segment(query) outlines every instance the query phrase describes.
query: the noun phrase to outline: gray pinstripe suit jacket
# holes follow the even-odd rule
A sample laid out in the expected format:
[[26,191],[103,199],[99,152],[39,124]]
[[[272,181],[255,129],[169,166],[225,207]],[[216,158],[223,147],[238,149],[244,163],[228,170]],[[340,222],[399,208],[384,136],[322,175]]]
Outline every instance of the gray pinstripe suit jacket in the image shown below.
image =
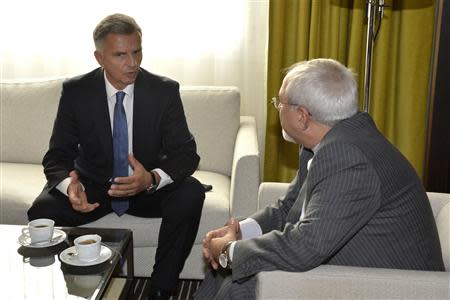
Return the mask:
[[[383,137],[368,114],[360,113],[335,125],[324,138],[315,153],[308,172],[305,163],[313,156],[311,151],[304,149],[300,155],[300,168],[285,197],[281,199],[274,205],[256,213],[250,217],[256,220],[263,230],[263,236],[256,238],[237,242],[234,250],[232,278],[238,281],[262,271],[278,270],[293,271],[305,271],[322,264],[329,264],[389,268],[428,270],[444,270],[438,235],[432,211],[424,189],[414,169],[398,150]],[[303,204],[305,207],[301,222],[300,217]]]

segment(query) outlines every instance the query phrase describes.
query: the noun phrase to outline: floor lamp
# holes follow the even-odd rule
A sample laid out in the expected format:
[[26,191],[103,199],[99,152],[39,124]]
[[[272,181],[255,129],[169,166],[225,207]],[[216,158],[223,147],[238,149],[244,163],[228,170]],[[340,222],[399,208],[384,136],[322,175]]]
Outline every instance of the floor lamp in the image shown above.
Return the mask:
[[364,95],[363,110],[369,113],[370,96],[371,84],[372,62],[373,49],[374,43],[380,28],[385,6],[384,0],[366,0],[367,10],[367,21],[368,21],[366,46],[365,61],[364,89]]

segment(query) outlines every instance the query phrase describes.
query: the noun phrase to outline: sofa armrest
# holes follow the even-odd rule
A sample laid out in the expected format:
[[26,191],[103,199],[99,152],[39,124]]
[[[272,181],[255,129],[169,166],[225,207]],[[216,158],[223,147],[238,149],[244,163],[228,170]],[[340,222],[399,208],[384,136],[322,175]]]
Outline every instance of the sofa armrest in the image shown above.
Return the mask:
[[231,177],[230,200],[230,214],[233,216],[246,216],[256,211],[257,207],[257,196],[260,179],[260,161],[258,143],[257,139],[256,124],[254,117],[244,116],[240,116],[240,127],[237,134],[234,151]]
[[257,275],[256,294],[258,299],[358,299],[449,299],[450,281],[450,272],[440,272],[405,270],[370,268],[326,265],[322,265],[309,271],[296,273],[279,271],[267,272],[262,272]]
[[258,195],[258,210],[263,208],[272,204],[282,196],[286,194],[289,185],[288,183],[272,182],[262,182],[259,188]]

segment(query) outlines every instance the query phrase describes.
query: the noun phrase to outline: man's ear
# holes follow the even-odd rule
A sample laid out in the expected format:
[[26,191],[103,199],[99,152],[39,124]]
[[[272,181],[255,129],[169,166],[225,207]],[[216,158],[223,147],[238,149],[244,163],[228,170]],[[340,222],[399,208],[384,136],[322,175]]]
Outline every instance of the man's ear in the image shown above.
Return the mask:
[[304,121],[308,121],[310,119],[311,115],[308,109],[302,106],[299,106],[297,110],[298,116],[298,118],[304,120]]
[[299,127],[300,129],[305,130],[308,128],[309,121],[311,116],[309,112],[305,107],[301,106],[297,109]]
[[99,64],[99,65],[103,67],[103,56],[101,52],[97,50],[95,52],[94,50],[94,55],[96,59]]

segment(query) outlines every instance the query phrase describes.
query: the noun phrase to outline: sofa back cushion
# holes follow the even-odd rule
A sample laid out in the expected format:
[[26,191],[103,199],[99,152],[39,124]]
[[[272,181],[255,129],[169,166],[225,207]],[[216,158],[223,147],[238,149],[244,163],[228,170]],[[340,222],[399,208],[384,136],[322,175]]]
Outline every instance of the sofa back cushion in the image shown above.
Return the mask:
[[[0,83],[1,107],[0,114],[1,161],[8,162],[40,164],[45,153],[48,149],[48,145],[61,93],[63,79],[39,82],[9,83]],[[239,126],[240,98],[238,90],[232,87],[181,87],[181,94],[189,127],[196,139],[198,148],[198,152],[201,158],[199,169],[217,172],[227,175],[231,175],[231,169],[234,150],[234,144]]]
[[47,149],[61,93],[63,79],[40,82],[10,83],[0,83],[1,104],[1,130],[0,134],[1,142],[1,161],[8,162],[40,164]]
[[226,175],[231,176],[231,170],[234,151],[234,146],[240,123],[240,95],[236,87],[211,87],[185,86],[180,89],[181,95],[189,128],[197,141],[197,150],[201,158],[199,168],[201,170],[217,172]]

